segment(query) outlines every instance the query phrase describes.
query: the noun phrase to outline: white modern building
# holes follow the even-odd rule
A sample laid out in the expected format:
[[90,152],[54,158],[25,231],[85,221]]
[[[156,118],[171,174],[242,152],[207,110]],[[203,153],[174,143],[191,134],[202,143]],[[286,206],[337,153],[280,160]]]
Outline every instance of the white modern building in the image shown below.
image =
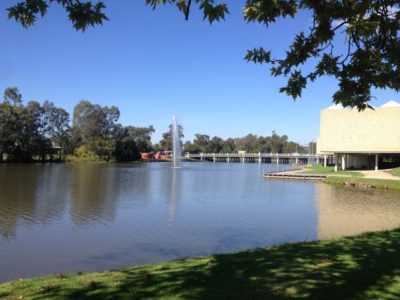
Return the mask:
[[320,136],[317,142],[317,152],[320,154],[336,155],[336,168],[347,169],[375,169],[400,166],[400,103],[394,101],[390,101],[381,106],[359,112],[357,109],[344,108],[339,105],[333,105],[321,111],[320,126]]

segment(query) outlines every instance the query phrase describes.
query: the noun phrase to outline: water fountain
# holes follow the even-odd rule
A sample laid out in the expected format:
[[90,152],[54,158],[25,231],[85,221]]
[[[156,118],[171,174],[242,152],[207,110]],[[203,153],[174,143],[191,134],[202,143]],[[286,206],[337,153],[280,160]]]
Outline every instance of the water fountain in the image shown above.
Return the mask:
[[182,152],[179,134],[179,129],[178,124],[176,120],[175,116],[172,116],[172,146],[173,166],[174,168],[178,168],[179,167],[179,163],[181,156]]

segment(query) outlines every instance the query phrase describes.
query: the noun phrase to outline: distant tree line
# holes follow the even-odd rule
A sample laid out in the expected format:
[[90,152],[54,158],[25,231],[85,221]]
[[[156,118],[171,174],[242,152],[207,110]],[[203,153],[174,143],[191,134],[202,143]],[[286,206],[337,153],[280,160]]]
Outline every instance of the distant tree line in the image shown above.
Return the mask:
[[[70,160],[104,160],[131,161],[140,160],[140,152],[172,151],[172,126],[170,125],[168,131],[162,134],[162,138],[158,144],[152,145],[151,136],[154,131],[153,126],[145,127],[124,126],[119,123],[120,112],[117,106],[102,106],[83,99],[74,108],[72,119],[67,111],[46,100],[42,105],[36,101],[30,101],[24,104],[21,94],[17,87],[5,89],[3,100],[0,104],[0,161],[27,162],[40,160],[45,161],[54,155],[54,149],[58,149],[60,158]],[[279,136],[274,130],[270,136],[259,136],[251,134],[240,138],[229,138],[225,140],[217,136],[211,137],[205,134],[196,134],[194,140],[181,143],[184,152],[199,153],[228,153],[240,151],[245,151],[251,153],[291,153],[295,152],[306,153],[316,147],[313,145],[303,146],[289,140],[286,135]],[[179,124],[178,133],[180,140],[184,139],[183,128]]]
[[5,89],[3,101],[0,105],[0,161],[27,162],[38,160],[46,160],[56,147],[60,147],[62,158],[70,157],[79,159],[94,160],[106,160],[115,159],[119,161],[131,161],[140,159],[140,152],[152,151],[151,135],[154,131],[153,126],[145,127],[123,126],[118,122],[120,115],[119,109],[115,106],[101,106],[85,100],[80,101],[74,108],[73,117],[71,122],[69,113],[62,108],[56,107],[52,102],[46,101],[42,104],[36,101],[30,101],[24,105],[21,93],[15,87]]
[[307,153],[312,145],[303,146],[295,142],[289,140],[287,135],[280,136],[274,130],[270,136],[260,136],[249,134],[244,137],[236,138],[229,138],[225,140],[219,137],[215,136],[211,139],[209,135],[203,134],[196,134],[194,141],[188,141],[184,143],[184,152],[197,153],[229,153],[241,151],[245,151],[249,153],[297,153]]

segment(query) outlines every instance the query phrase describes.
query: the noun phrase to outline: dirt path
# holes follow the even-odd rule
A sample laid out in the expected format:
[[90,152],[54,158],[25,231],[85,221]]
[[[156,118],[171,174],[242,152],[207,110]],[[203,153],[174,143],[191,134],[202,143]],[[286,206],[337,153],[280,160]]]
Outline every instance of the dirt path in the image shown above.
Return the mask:
[[400,180],[400,177],[398,176],[394,176],[387,172],[388,171],[383,171],[377,170],[379,171],[358,171],[364,175],[364,178],[380,179],[395,180]]

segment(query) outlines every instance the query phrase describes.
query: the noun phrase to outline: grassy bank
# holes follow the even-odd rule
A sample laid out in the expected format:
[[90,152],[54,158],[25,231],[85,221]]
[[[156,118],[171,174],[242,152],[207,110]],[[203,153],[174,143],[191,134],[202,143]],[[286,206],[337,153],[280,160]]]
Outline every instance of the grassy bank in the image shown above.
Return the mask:
[[[369,178],[364,178],[361,172],[353,171],[347,171],[349,170],[335,172],[333,167],[313,166],[312,168],[303,172],[305,174],[323,174],[328,176],[324,181],[325,183],[355,186],[370,187],[380,189],[385,189],[400,190],[400,180],[377,179]],[[400,169],[396,169],[391,172],[393,176],[394,175],[399,174],[400,177]]]
[[393,176],[400,176],[400,168],[397,168],[393,170],[390,172]]
[[373,179],[371,178],[357,178],[352,177],[350,178],[334,176],[329,176],[323,181],[326,183],[346,185],[351,185],[369,187],[380,189],[400,190],[400,180]]
[[398,299],[400,295],[400,228],[389,231],[365,234],[357,236],[317,242],[289,244],[276,247],[263,248],[232,254],[194,258],[99,273],[60,275],[16,281],[0,285],[0,298],[9,299],[311,299]]
[[358,178],[363,177],[363,176],[360,172],[352,171],[344,170],[346,171],[337,170],[339,171],[335,172],[334,167],[325,167],[318,165],[308,169],[301,173],[308,174],[319,174],[331,176],[338,176]]

